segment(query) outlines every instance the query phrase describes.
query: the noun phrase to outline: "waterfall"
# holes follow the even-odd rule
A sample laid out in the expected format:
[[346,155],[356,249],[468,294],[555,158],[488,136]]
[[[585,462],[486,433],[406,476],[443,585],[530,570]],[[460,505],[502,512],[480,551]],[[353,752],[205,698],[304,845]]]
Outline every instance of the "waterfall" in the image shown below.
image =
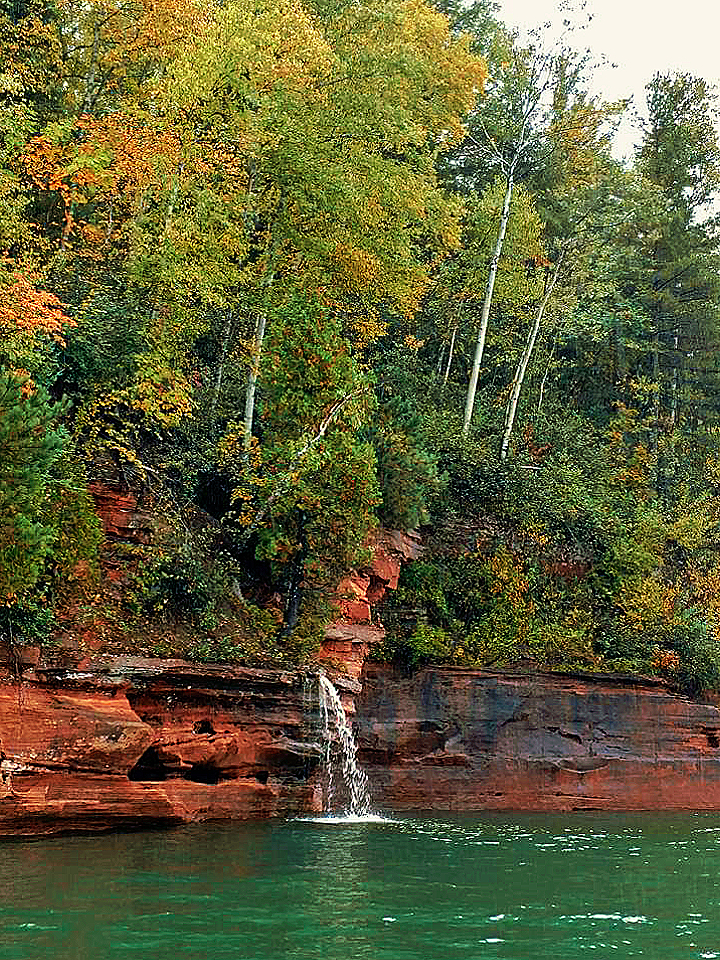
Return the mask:
[[320,712],[323,726],[324,767],[326,782],[324,812],[334,812],[333,807],[339,803],[344,803],[343,812],[346,816],[365,817],[370,813],[370,799],[368,778],[357,762],[357,745],[337,690],[324,673],[318,676],[319,684]]

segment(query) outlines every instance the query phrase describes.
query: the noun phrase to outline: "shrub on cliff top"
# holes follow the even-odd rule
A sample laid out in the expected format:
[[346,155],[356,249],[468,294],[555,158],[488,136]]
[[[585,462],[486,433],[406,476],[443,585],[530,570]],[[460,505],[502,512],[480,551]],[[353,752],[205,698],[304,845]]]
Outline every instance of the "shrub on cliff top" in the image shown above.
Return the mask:
[[670,679],[678,685],[680,689],[692,696],[701,694],[707,691],[720,689],[720,644],[710,635],[707,625],[695,610],[686,610],[675,622],[665,645],[677,655],[669,671]]

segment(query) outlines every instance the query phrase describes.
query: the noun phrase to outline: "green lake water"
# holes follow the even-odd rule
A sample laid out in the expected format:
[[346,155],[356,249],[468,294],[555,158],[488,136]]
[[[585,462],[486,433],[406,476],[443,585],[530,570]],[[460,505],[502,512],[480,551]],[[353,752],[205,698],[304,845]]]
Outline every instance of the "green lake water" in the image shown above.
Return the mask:
[[590,957],[677,960],[720,957],[720,815],[529,815],[433,816],[398,817],[394,822],[345,825],[296,821],[256,824],[204,825],[169,831],[0,843],[0,960],[262,960],[560,960]]

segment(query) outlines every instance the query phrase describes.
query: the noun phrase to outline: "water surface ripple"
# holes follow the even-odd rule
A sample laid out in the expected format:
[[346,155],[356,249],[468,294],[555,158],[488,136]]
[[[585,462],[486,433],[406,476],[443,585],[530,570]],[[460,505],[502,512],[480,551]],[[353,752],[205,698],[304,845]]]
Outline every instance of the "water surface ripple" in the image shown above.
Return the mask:
[[524,815],[440,816],[433,814],[343,825],[304,820],[265,824],[201,825],[173,831],[3,842],[0,851],[0,960],[353,960],[576,960],[587,957],[680,960],[720,958],[720,815]]

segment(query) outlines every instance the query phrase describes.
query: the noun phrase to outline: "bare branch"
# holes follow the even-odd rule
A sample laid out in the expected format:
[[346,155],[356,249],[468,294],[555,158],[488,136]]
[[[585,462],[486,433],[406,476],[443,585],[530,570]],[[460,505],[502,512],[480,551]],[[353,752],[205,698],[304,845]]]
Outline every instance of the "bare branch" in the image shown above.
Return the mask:
[[240,542],[245,543],[258,529],[265,517],[274,505],[286,491],[291,484],[294,472],[313,447],[323,439],[328,429],[344,408],[352,399],[365,393],[368,389],[364,389],[348,393],[332,405],[328,413],[321,422],[316,432],[296,453],[288,465],[285,474],[277,480],[269,496],[257,511],[252,521],[240,537]]

